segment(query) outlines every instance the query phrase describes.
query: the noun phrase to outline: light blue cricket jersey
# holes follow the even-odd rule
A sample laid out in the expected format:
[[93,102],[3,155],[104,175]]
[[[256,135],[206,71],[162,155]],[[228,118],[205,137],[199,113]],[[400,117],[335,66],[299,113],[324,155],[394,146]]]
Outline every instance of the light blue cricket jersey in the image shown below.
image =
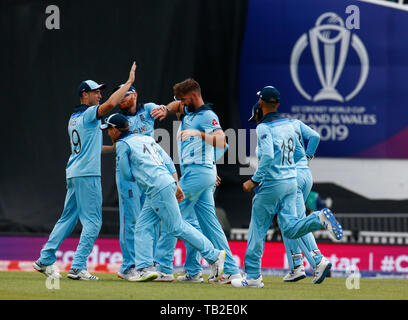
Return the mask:
[[[153,103],[147,103],[145,104],[138,104],[137,108],[134,114],[129,113],[125,111],[121,110],[120,113],[125,116],[129,123],[129,131],[132,133],[136,133],[149,136],[154,137],[154,123],[155,119],[151,115],[151,111],[160,106]],[[116,171],[119,170],[117,162],[116,164]]]
[[260,161],[257,170],[251,179],[256,182],[263,182],[287,179],[292,178],[297,176],[296,171],[296,161],[299,161],[305,155],[303,147],[301,146],[297,135],[290,119],[280,117],[278,113],[268,113],[260,124],[256,127],[257,137],[257,156]]
[[142,191],[148,196],[152,196],[175,181],[171,173],[175,173],[175,168],[171,159],[167,154],[153,138],[149,136],[137,134],[132,134],[128,131],[127,133],[123,134],[116,144],[116,149],[117,161],[121,178],[130,181],[136,181]]
[[78,105],[74,110],[74,112],[71,116],[68,125],[68,133],[70,138],[71,152],[66,168],[66,178],[69,178],[85,176],[101,176],[101,154],[103,141],[102,134],[100,127],[101,122],[97,115],[99,106]]
[[[306,154],[313,157],[317,149],[318,145],[320,141],[320,135],[314,130],[305,124],[301,121],[297,119],[291,119],[292,125],[293,125],[298,136],[301,144],[305,149],[305,154],[296,164],[297,168],[309,168],[307,159]],[[306,149],[305,145],[304,138],[308,141]]]
[[[215,161],[215,156],[219,156],[220,154],[217,149],[217,155],[212,144],[207,143],[200,137],[190,137],[183,141],[179,138],[177,139],[178,145],[178,150],[181,168],[186,165],[193,164],[198,164],[206,167],[213,168]],[[205,104],[193,112],[188,113],[185,109],[185,115],[178,130],[178,135],[181,131],[190,129],[197,130],[207,133],[211,133],[221,128],[218,117],[212,110],[210,104]]]
[[130,130],[133,133],[137,133],[145,135],[154,136],[154,123],[155,119],[151,115],[152,110],[160,106],[153,103],[146,103],[144,104],[140,104],[138,105],[135,113],[133,114],[123,111],[120,112],[126,117],[129,122]]

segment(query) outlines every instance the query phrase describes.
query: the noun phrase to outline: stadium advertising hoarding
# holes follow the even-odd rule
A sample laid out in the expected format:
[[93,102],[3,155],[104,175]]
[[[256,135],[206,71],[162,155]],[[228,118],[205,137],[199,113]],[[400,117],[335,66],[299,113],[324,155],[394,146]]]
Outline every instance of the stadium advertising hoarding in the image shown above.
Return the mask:
[[290,117],[298,118],[319,132],[322,139],[316,156],[323,157],[396,158],[408,158],[407,140],[408,134],[408,42],[403,40],[408,37],[408,11],[396,9],[359,1],[329,0],[313,0],[302,2],[294,0],[250,0],[249,4],[246,29],[241,53],[240,72],[240,104],[243,128],[254,128],[248,121],[252,106],[257,100],[256,92],[267,85],[276,86],[282,95],[279,111]]
[[[396,273],[408,276],[408,254],[406,246],[388,245],[331,244],[323,243],[318,246],[322,252],[333,264],[332,271],[347,272],[356,267],[365,276],[363,272]],[[41,248],[47,242],[47,237],[0,237],[0,270],[10,270],[33,271],[31,263],[38,258]],[[122,256],[118,239],[110,238],[103,238],[97,240],[88,259],[88,265],[90,270],[109,272],[118,272],[122,260]],[[265,252],[262,262],[262,268],[266,270],[270,269],[279,270],[289,269],[284,246],[282,242],[265,242]],[[68,271],[71,261],[80,238],[67,238],[57,252],[57,263],[61,271]],[[229,241],[230,247],[236,261],[240,267],[244,269],[244,260],[247,243],[243,241]],[[184,266],[186,252],[183,242],[178,240],[174,256],[174,267],[180,269]],[[208,267],[207,263],[202,259],[203,266]],[[306,269],[311,270],[310,266],[306,263]]]

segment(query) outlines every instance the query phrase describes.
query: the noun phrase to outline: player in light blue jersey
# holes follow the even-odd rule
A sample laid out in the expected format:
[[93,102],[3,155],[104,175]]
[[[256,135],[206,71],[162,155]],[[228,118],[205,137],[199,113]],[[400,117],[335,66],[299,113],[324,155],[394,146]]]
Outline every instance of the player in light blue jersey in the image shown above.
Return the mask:
[[[119,173],[118,162],[116,165],[116,181],[118,192],[118,196],[120,220],[120,227],[119,238],[123,261],[117,276],[126,280],[132,279],[135,274],[135,248],[136,244],[135,240],[136,222],[142,209],[145,199],[145,195],[141,190],[136,182],[122,179]],[[123,99],[119,103],[120,109],[119,113],[125,116],[129,123],[130,132],[137,133],[153,137],[154,135],[154,127],[155,119],[150,113],[155,109],[165,109],[165,107],[152,103],[148,103],[142,104],[137,102],[138,95],[135,88],[131,86]],[[154,227],[155,238],[154,245],[157,242],[161,225],[157,224]],[[116,87],[116,90],[120,89],[123,85]]]
[[[241,278],[238,266],[234,260],[227,239],[220,223],[216,215],[214,199],[214,188],[216,181],[216,173],[214,169],[216,158],[214,148],[225,150],[226,145],[224,133],[220,125],[218,117],[211,108],[211,104],[205,104],[202,97],[200,85],[193,79],[188,79],[173,86],[175,96],[179,101],[172,102],[167,106],[170,111],[184,114],[177,136],[181,175],[180,184],[185,194],[185,199],[180,204],[180,209],[183,217],[206,236],[216,248],[223,249],[228,253],[225,263],[225,275],[216,283],[223,284],[229,283],[233,278]],[[176,239],[165,235],[160,236],[157,246],[157,254],[158,270],[168,274],[173,271],[173,257]],[[185,275],[177,277],[177,281],[198,282],[203,282],[202,268],[198,251],[187,243],[186,248]]]
[[151,136],[130,133],[128,120],[122,114],[114,114],[107,119],[105,124],[100,128],[108,130],[108,134],[116,145],[117,160],[120,174],[123,179],[137,182],[141,190],[146,194],[146,198],[143,210],[136,224],[136,242],[139,248],[135,251],[136,259],[136,271],[134,276],[128,280],[139,282],[153,280],[159,276],[153,266],[153,252],[154,232],[151,221],[155,220],[155,225],[161,223],[163,231],[188,243],[198,250],[201,254],[211,265],[210,279],[216,281],[220,279],[224,269],[225,251],[216,249],[206,237],[182,218],[178,203],[184,199],[184,194],[178,183],[174,178],[174,165],[170,158]]
[[68,124],[68,133],[70,138],[71,152],[66,168],[67,191],[64,208],[61,217],[56,224],[41,252],[40,257],[33,265],[36,270],[52,278],[61,278],[60,274],[56,271],[53,265],[56,260],[56,252],[64,239],[71,234],[79,219],[82,225],[81,237],[73,258],[71,267],[67,278],[83,280],[98,280],[98,278],[90,274],[87,270],[87,259],[99,234],[102,222],[102,194],[100,178],[101,174],[101,152],[113,152],[112,147],[102,146],[102,134],[100,128],[100,119],[115,107],[127,92],[134,81],[135,76],[136,64],[132,64],[128,80],[122,88],[111,95],[107,101],[100,105],[101,91],[106,85],[99,85],[94,81],[88,80],[81,83],[78,89],[81,104],[74,109]]
[[300,143],[297,135],[290,119],[281,117],[276,111],[279,104],[277,89],[271,86],[266,86],[259,94],[259,103],[253,107],[253,115],[250,120],[255,120],[258,124],[256,129],[257,135],[257,154],[259,161],[258,167],[253,177],[242,185],[245,192],[256,191],[252,204],[252,212],[248,235],[248,244],[245,256],[245,270],[247,274],[243,280],[232,280],[233,287],[248,288],[264,288],[261,272],[261,261],[264,249],[264,243],[267,232],[276,213],[279,217],[281,230],[284,236],[291,239],[295,239],[322,228],[328,229],[338,240],[342,238],[342,228],[330,210],[324,209],[320,212],[315,212],[301,219],[296,216],[296,205],[297,181],[296,162],[304,156],[304,150]]
[[[306,277],[303,261],[302,251],[308,261],[315,271],[313,280],[312,282],[318,284],[324,281],[327,274],[331,267],[330,261],[323,256],[318,248],[314,237],[311,232],[295,240],[289,239],[283,235],[282,236],[285,247],[289,265],[291,271],[282,279],[287,282],[292,282],[300,280]],[[319,134],[301,121],[293,118],[291,121],[297,135],[302,146],[305,146],[305,140],[308,142],[306,147],[305,154],[296,164],[297,174],[297,186],[296,209],[297,216],[300,218],[306,217],[306,210],[305,203],[313,184],[313,179],[309,167],[309,163],[313,158],[320,140]],[[278,222],[280,225],[280,220],[278,215]]]

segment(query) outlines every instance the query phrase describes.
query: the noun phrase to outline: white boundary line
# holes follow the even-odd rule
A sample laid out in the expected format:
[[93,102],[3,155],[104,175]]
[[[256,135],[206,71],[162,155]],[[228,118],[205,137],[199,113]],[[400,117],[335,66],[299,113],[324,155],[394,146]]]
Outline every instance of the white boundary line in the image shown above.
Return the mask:
[[359,1],[373,4],[378,5],[389,7],[395,9],[406,11],[408,11],[408,5],[407,5],[396,3],[391,2],[383,0],[357,0]]

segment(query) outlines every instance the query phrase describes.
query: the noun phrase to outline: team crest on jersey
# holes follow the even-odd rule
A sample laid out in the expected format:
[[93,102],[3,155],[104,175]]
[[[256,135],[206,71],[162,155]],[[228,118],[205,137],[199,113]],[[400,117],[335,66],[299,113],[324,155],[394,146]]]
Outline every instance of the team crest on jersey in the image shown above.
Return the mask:
[[140,114],[139,116],[141,121],[145,121],[145,119],[144,114]]

